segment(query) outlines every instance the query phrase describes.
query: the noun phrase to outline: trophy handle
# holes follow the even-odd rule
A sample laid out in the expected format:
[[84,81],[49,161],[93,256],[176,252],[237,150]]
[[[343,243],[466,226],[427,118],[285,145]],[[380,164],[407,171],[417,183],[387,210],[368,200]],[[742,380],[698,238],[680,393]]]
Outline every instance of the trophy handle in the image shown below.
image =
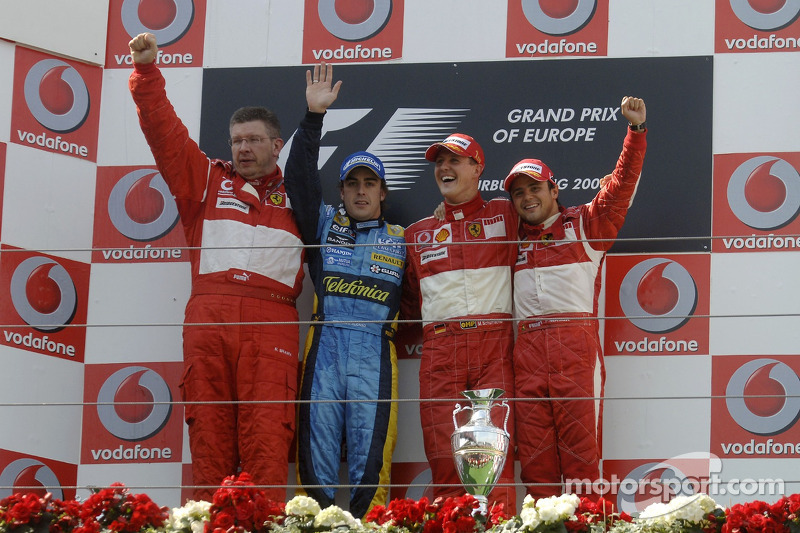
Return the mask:
[[[459,403],[455,403],[455,408],[453,412],[453,418],[454,428],[457,429],[459,428],[456,417],[457,414],[463,411],[467,411],[467,410],[471,411],[473,410],[471,406],[466,406],[462,407]],[[508,416],[507,414],[506,419],[507,421]]]
[[501,407],[505,407],[506,411],[504,422],[504,430],[508,436],[508,433],[509,435],[507,428],[507,422],[509,418],[510,414],[510,407],[507,401],[507,400],[504,399],[500,404]]

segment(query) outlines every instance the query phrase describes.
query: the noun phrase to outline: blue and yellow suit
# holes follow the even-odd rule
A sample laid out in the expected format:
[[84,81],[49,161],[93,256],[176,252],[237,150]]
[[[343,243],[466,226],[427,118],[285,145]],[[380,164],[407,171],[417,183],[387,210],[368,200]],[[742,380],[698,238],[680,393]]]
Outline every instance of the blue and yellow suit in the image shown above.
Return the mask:
[[349,512],[361,518],[374,505],[386,503],[392,456],[396,441],[397,404],[386,400],[397,399],[397,362],[393,337],[396,327],[405,261],[404,231],[402,227],[385,223],[383,218],[358,222],[349,218],[344,209],[325,205],[322,198],[318,167],[318,158],[323,114],[308,112],[293,139],[285,171],[285,185],[305,243],[319,246],[306,249],[309,270],[315,289],[313,324],[308,333],[303,366],[297,429],[297,465],[299,482],[323,508],[334,504],[335,486],[339,484],[339,471],[342,443],[346,443],[346,459],[351,487]]

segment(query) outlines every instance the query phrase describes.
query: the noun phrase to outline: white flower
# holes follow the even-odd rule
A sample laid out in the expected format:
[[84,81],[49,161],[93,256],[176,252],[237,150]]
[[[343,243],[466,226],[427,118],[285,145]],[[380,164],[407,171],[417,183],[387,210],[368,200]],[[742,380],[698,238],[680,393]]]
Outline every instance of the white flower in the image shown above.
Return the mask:
[[523,508],[531,508],[535,507],[535,503],[536,503],[535,499],[529,494],[526,494],[523,501]]
[[314,527],[329,527],[346,526],[352,529],[360,526],[360,522],[355,519],[352,514],[336,506],[331,506],[321,511],[316,516],[314,522]]
[[716,502],[708,496],[702,493],[690,496],[675,496],[668,504],[658,503],[650,504],[640,515],[640,520],[646,520],[652,524],[664,524],[668,525],[677,520],[683,520],[692,523],[697,523],[703,520],[707,514],[716,509]]
[[211,502],[190,500],[182,507],[171,509],[166,524],[166,530],[171,531],[177,531],[189,529],[195,533],[202,533],[204,526],[204,522],[210,518],[209,510],[211,506]]
[[285,511],[287,515],[308,516],[315,516],[319,514],[321,510],[319,504],[312,498],[307,496],[299,495],[292,498],[285,506]]
[[539,515],[538,511],[535,506],[531,505],[523,505],[523,508],[519,515],[519,517],[521,520],[524,528],[528,528],[533,529],[537,527],[542,521]]

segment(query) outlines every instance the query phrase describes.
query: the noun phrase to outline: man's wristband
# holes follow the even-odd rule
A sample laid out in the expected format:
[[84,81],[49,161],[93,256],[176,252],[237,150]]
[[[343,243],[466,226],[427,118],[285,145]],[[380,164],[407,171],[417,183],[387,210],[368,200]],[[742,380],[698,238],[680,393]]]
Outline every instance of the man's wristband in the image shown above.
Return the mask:
[[646,128],[646,122],[642,122],[642,123],[635,125],[629,123],[629,128],[631,131],[638,132],[643,132]]

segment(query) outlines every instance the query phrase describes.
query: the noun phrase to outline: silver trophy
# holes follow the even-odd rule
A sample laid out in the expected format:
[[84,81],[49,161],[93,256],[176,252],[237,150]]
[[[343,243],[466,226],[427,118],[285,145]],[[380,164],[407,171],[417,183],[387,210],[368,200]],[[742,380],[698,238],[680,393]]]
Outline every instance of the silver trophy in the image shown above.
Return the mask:
[[[451,445],[457,472],[467,492],[475,497],[480,505],[477,512],[487,515],[487,498],[503,469],[507,454],[510,438],[507,427],[510,410],[508,403],[504,400],[499,405],[506,408],[503,430],[492,423],[490,414],[494,401],[504,394],[503,389],[482,389],[461,392],[464,396],[472,402],[471,406],[462,406],[457,403],[453,413],[453,419],[455,430],[451,438]],[[468,410],[472,412],[468,422],[459,427],[456,416],[460,412]]]

